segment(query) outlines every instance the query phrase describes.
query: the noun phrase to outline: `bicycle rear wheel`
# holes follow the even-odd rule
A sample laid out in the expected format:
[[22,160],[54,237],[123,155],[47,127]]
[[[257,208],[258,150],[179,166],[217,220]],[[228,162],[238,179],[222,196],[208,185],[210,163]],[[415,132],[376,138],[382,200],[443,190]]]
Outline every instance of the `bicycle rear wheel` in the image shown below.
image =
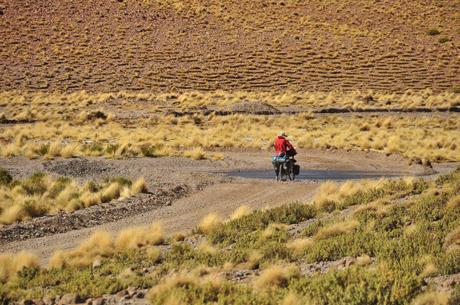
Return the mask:
[[294,168],[294,163],[291,161],[289,161],[286,167],[287,167],[287,174],[289,178],[290,181],[293,181],[295,179]]

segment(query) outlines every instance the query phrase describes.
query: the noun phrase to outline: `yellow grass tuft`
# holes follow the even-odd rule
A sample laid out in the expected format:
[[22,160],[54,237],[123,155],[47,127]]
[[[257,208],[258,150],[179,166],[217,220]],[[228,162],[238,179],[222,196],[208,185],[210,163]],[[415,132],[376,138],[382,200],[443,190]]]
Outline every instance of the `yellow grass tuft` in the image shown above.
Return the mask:
[[247,258],[246,262],[242,263],[241,266],[242,268],[247,269],[257,269],[263,256],[260,252],[256,251],[251,251],[251,252]]
[[339,223],[334,223],[325,227],[320,228],[316,234],[315,233],[314,239],[318,240],[330,238],[341,234],[347,233],[351,231],[356,228],[359,224],[360,223],[356,220],[345,220],[347,221],[337,222]]
[[27,218],[27,213],[22,205],[14,205],[5,209],[0,215],[0,223],[3,224],[10,224],[18,220],[22,220],[26,218]]
[[146,251],[146,254],[150,261],[150,262],[155,263],[159,261],[160,261],[161,256],[161,252],[158,248],[154,247],[148,247]]
[[202,253],[207,254],[213,255],[217,253],[217,249],[215,248],[206,241],[202,241],[198,246],[198,251]]
[[252,208],[246,205],[243,205],[239,207],[231,214],[230,218],[231,220],[235,220],[248,215],[252,213]]
[[120,196],[121,188],[120,184],[116,182],[112,182],[107,188],[102,191],[101,196],[101,201],[105,203],[117,198]]
[[200,160],[205,159],[205,154],[204,150],[200,147],[198,147],[190,151],[185,151],[184,154],[185,157],[190,158],[194,160]]
[[197,286],[200,284],[199,277],[183,272],[182,273],[176,274],[168,277],[159,284],[153,287],[148,293],[147,298],[150,300],[158,300],[158,298],[166,298],[170,297],[170,294],[174,288],[190,286]]
[[70,144],[65,146],[61,149],[60,154],[63,158],[70,158],[78,156],[78,151],[79,153],[80,148],[78,144]]
[[460,208],[460,195],[459,195],[452,197],[447,204],[447,208],[451,209],[455,209]]
[[139,193],[143,193],[147,192],[147,189],[145,179],[142,177],[138,179],[132,184],[132,192],[135,194]]
[[430,262],[428,262],[424,267],[424,268],[420,276],[423,278],[433,276],[437,274],[438,270],[438,269],[434,263]]
[[307,249],[312,246],[314,242],[313,241],[312,239],[297,238],[297,239],[292,240],[287,243],[287,248],[293,251],[295,255],[299,255],[301,254]]
[[455,248],[460,247],[460,227],[458,227],[452,231],[450,233],[449,232],[445,238],[445,247],[449,249],[450,248]]
[[88,207],[102,203],[101,202],[101,194],[99,193],[84,192],[80,197],[80,199],[83,203],[85,207]]
[[357,261],[356,261],[359,266],[366,266],[371,264],[372,262],[372,260],[369,255],[365,254],[358,257],[357,256]]
[[112,236],[108,233],[104,231],[97,231],[84,241],[75,249],[67,251],[56,251],[51,258],[48,264],[50,268],[64,268],[68,266],[84,267],[93,263],[98,258],[103,257],[107,257],[113,254],[114,252]]
[[24,268],[38,267],[38,258],[34,255],[25,251],[21,251],[21,252],[13,254],[0,254],[0,283],[5,283],[6,281]]
[[265,290],[276,287],[285,287],[287,284],[289,279],[293,276],[298,273],[298,269],[294,266],[283,267],[275,265],[267,269],[263,270],[261,274],[254,283],[254,287],[258,290]]
[[54,142],[49,145],[47,156],[51,157],[57,157],[61,156],[62,149],[62,145],[61,144],[57,142]]
[[304,300],[296,294],[293,292],[289,292],[283,299],[281,303],[281,305],[307,305],[311,303],[309,302],[306,303],[306,300]]
[[288,225],[276,223],[272,223],[262,232],[261,237],[264,239],[268,239],[270,238],[277,233],[277,232],[286,230]]
[[222,224],[222,220],[220,216],[214,213],[210,213],[205,217],[203,218],[198,227],[198,231],[201,233],[206,235],[211,233],[216,229]]
[[416,297],[411,304],[412,305],[447,305],[449,301],[449,293],[443,292],[433,292],[429,291],[421,294]]
[[343,200],[347,197],[352,196],[356,194],[361,191],[364,191],[377,186],[383,182],[381,181],[360,181],[358,182],[350,181],[340,184],[330,181],[329,181],[322,184],[317,192],[313,198],[314,205],[320,210],[324,210],[329,211],[337,205]]
[[164,235],[162,227],[157,223],[153,223],[148,227],[143,227],[129,228],[124,230],[119,233],[115,241],[115,245],[116,249],[120,250],[124,250],[140,248],[149,245],[156,245],[160,244],[164,242]]

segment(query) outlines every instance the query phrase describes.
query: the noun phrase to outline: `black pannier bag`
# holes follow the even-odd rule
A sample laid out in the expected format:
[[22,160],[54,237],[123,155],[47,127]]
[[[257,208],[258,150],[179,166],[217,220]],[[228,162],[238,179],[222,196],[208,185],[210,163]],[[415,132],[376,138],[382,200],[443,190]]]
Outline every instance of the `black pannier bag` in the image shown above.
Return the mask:
[[294,175],[299,175],[300,171],[300,166],[296,164],[295,164],[293,168]]

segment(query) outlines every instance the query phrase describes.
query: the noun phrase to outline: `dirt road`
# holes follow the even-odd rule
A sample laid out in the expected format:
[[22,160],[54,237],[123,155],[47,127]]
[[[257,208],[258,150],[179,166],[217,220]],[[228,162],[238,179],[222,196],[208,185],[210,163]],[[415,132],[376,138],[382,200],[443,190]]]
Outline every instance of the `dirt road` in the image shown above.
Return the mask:
[[[144,176],[150,189],[181,183],[189,186],[191,194],[174,201],[169,205],[159,206],[143,212],[88,228],[81,228],[67,232],[19,241],[7,242],[0,242],[0,252],[16,252],[22,250],[34,251],[44,263],[56,249],[66,249],[74,247],[96,230],[105,230],[115,233],[127,227],[139,225],[146,225],[152,222],[160,222],[168,234],[188,231],[194,228],[204,216],[212,212],[218,213],[223,217],[229,216],[235,209],[244,204],[256,209],[276,206],[295,201],[307,202],[313,195],[320,183],[316,180],[304,180],[291,183],[279,183],[266,179],[227,178],[226,173],[247,169],[254,170],[267,170],[270,152],[253,151],[237,152],[227,151],[225,160],[217,162],[170,158],[152,159],[144,158],[124,160],[82,159],[46,161],[17,159],[0,160],[0,166],[7,168],[17,177],[24,176],[36,170],[44,170],[52,174],[69,175],[81,180],[96,179],[113,176],[122,176],[134,178],[140,175]],[[406,160],[397,155],[387,156],[370,152],[316,151],[300,151],[298,160],[302,168],[321,170],[343,170],[370,172],[398,173],[408,175],[420,175],[427,172],[422,166],[409,166]]]

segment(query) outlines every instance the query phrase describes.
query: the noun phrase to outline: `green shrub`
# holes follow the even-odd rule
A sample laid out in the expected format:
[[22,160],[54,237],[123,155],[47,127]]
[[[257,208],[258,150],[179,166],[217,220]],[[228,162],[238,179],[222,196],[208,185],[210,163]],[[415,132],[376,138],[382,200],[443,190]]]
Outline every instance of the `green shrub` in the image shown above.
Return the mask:
[[46,175],[42,172],[37,172],[32,175],[23,181],[21,185],[25,191],[28,195],[40,195],[44,193],[47,189],[47,186],[45,181],[45,177]]
[[441,43],[444,43],[451,41],[450,40],[450,39],[446,37],[443,37],[438,40],[439,42],[439,43],[443,44]]
[[439,35],[441,33],[438,29],[432,28],[434,29],[430,29],[427,33],[429,34],[427,35],[434,36]]
[[13,179],[10,173],[6,170],[0,167],[0,186],[3,185],[5,186],[10,184],[11,183]]

